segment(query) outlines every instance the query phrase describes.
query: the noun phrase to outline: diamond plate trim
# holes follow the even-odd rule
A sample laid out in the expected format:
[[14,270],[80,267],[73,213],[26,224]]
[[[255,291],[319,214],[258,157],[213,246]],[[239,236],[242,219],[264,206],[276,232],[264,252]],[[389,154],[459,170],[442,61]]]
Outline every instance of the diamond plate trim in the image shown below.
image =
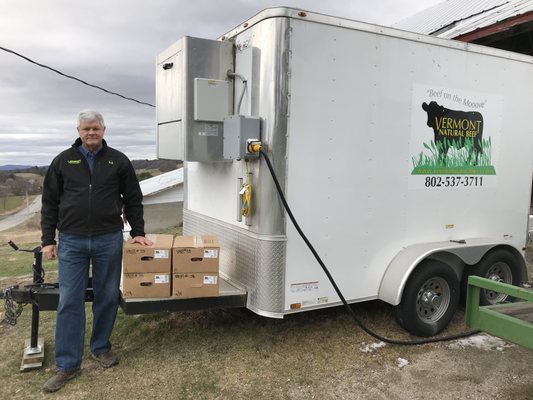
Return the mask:
[[220,254],[220,271],[225,274],[248,291],[248,307],[258,313],[282,313],[284,300],[284,270],[286,259],[286,235],[259,235],[221,221],[184,209],[183,214],[183,235],[209,234],[218,236],[221,245]]

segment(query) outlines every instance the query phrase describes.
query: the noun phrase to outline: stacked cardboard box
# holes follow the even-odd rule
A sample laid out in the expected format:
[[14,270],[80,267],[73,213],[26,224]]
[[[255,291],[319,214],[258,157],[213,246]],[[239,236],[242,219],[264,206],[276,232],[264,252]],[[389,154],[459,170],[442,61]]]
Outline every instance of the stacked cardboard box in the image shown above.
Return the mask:
[[201,236],[198,235],[194,236],[179,236],[174,239],[174,243],[172,249],[172,296],[178,298],[209,297],[218,296],[219,292],[219,259],[220,247],[218,239],[216,236],[205,235]]
[[154,243],[150,246],[146,246],[132,243],[130,238],[124,245],[123,250],[123,274],[122,289],[123,297],[128,298],[159,298],[170,297],[171,293],[171,271],[172,265],[171,261],[172,253],[173,235],[155,234],[146,236]]

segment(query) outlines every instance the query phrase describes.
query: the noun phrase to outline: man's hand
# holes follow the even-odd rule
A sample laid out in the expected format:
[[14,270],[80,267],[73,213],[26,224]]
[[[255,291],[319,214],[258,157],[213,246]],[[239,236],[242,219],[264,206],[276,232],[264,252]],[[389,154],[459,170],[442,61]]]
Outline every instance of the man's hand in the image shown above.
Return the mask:
[[56,258],[57,254],[57,245],[47,245],[41,249],[41,253],[43,253],[47,260],[52,260]]
[[138,243],[142,245],[146,245],[149,246],[153,244],[153,242],[145,237],[141,236],[136,236],[135,238],[134,236],[131,243]]

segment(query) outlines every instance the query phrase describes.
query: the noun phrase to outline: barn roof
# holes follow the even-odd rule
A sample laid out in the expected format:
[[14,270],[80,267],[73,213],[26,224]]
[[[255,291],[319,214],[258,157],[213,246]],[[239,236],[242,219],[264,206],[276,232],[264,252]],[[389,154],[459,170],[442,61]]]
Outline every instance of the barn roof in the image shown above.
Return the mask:
[[405,30],[447,38],[458,38],[472,32],[508,21],[515,21],[523,15],[529,21],[533,20],[533,0],[473,0],[469,1],[459,0],[447,0],[411,16],[396,23],[394,27]]
[[183,183],[183,168],[179,168],[159,175],[145,180],[141,181],[140,182],[141,189],[144,197],[151,196],[161,192],[177,186]]

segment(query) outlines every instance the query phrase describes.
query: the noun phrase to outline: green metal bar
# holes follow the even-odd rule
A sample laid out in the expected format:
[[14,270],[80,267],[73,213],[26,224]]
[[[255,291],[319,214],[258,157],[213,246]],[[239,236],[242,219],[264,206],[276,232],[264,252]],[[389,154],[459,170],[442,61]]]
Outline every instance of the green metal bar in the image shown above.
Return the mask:
[[[479,303],[481,289],[493,290],[499,293],[501,293],[533,303],[533,291],[498,282],[475,276],[468,277],[466,312],[465,318],[467,325],[475,329],[479,329],[533,350],[533,324],[505,314],[497,311],[504,307],[499,305],[485,306],[480,306]],[[512,307],[512,304],[505,304],[506,308]],[[517,303],[522,306],[525,303]]]
[[493,290],[497,292],[506,294],[514,297],[533,302],[533,291],[508,284],[491,280],[477,276],[468,276],[468,284],[471,285],[490,290]]
[[518,305],[530,304],[532,302],[522,301],[516,301],[511,303],[507,302],[494,304],[486,307],[492,310],[497,311],[502,311],[499,309],[504,309]]
[[479,302],[481,291],[480,287],[472,285],[469,280],[467,288],[467,296],[465,312],[465,320],[467,325],[471,327],[478,326],[480,317],[479,310],[480,307]]
[[512,342],[521,345],[530,349],[533,349],[533,324],[495,311],[484,307],[480,307],[478,324],[474,328],[479,329]]

